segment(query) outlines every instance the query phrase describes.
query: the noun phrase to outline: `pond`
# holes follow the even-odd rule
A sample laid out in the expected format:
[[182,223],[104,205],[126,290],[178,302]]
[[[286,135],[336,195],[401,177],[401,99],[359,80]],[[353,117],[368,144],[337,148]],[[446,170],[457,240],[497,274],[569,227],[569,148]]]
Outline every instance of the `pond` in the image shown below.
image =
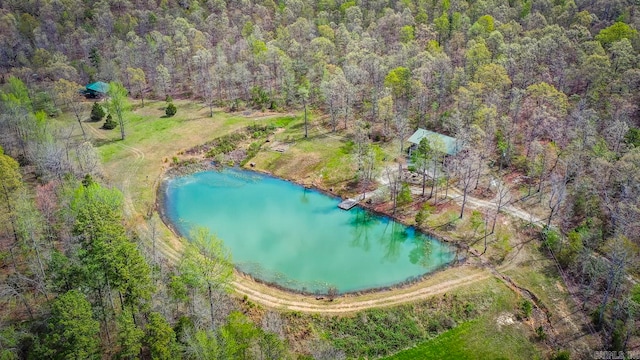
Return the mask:
[[384,216],[380,216],[358,207],[346,212],[337,207],[340,199],[275,177],[235,168],[226,168],[220,171],[206,171],[168,180],[164,196],[165,215],[179,233],[188,237],[190,229],[195,226],[206,227],[220,238],[231,251],[235,267],[259,280],[292,290],[313,293],[326,293],[331,286],[341,293],[387,287],[413,280],[449,264],[455,257],[454,251],[444,243]]

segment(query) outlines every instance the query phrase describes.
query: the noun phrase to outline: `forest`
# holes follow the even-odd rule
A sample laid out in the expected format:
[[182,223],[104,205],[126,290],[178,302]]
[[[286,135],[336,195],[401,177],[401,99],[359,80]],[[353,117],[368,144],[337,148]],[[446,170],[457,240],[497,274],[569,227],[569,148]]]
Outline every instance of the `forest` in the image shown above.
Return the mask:
[[[246,297],[233,296],[233,263],[221,240],[203,229],[195,230],[176,257],[163,253],[161,220],[148,216],[144,235],[132,224],[137,221],[125,196],[103,171],[109,155],[99,149],[103,144],[92,135],[91,122],[106,120],[123,141],[131,132],[127,118],[132,110],[167,102],[167,119],[186,110],[188,103],[197,103],[212,118],[215,112],[238,114],[252,111],[299,115],[307,138],[307,122],[350,140],[356,183],[350,190],[365,189],[373,185],[380,160],[393,161],[406,151],[406,139],[419,127],[460,139],[461,152],[450,160],[437,159],[432,145],[421,143],[411,161],[422,177],[422,198],[429,199],[455,182],[465,199],[455,213],[474,221],[465,205],[467,195],[477,194],[495,178],[518,180],[517,193],[543,216],[541,228],[532,229],[542,257],[556,264],[558,277],[589,322],[579,331],[597,338],[589,350],[572,349],[561,338],[541,344],[543,358],[592,358],[592,351],[640,351],[640,94],[640,6],[632,0],[237,0],[5,0],[0,3],[0,272],[0,359],[84,358],[203,359],[305,359],[382,358],[410,347],[455,325],[372,339],[386,346],[355,351],[342,332],[357,332],[351,318],[329,319],[263,308]],[[404,318],[405,310],[370,310],[368,319],[401,332],[434,315],[421,306],[425,318]],[[483,306],[470,310],[474,297],[443,302],[428,300],[460,322],[479,317]],[[99,81],[111,84],[106,101],[94,106],[78,93],[87,84]],[[496,212],[484,214],[484,233],[493,232],[506,196],[498,185]],[[407,201],[400,178],[390,179],[393,213]],[[426,206],[411,219],[419,228],[435,208]],[[140,209],[141,218],[153,212]],[[428,187],[424,180],[432,169]]]

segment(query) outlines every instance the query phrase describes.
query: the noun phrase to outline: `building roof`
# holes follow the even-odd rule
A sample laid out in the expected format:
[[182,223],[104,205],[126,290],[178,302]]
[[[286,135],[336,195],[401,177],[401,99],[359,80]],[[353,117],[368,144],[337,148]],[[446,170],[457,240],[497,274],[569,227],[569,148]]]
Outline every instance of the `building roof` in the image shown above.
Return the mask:
[[442,134],[419,128],[414,134],[409,137],[408,141],[414,144],[419,144],[422,139],[426,137],[437,139],[440,139],[444,144],[445,148],[445,152],[449,155],[454,155],[458,153],[461,149],[461,145],[457,139],[452,137],[447,136]]
[[97,92],[99,93],[106,94],[109,88],[109,84],[102,82],[99,81],[86,85],[86,89],[89,91]]

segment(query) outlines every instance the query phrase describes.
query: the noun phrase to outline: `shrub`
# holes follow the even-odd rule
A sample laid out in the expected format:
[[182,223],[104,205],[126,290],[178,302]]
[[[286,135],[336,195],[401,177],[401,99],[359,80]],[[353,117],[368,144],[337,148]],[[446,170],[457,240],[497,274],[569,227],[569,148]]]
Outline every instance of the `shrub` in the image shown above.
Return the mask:
[[261,143],[259,142],[254,142],[252,143],[251,143],[247,151],[245,158],[242,160],[241,165],[245,164],[258,153],[261,147]]
[[57,117],[60,113],[60,109],[56,106],[51,97],[48,93],[44,92],[37,92],[34,97],[32,103],[34,112],[43,111],[48,115],[52,117]]
[[475,304],[474,304],[470,302],[468,303],[466,303],[464,307],[464,312],[466,316],[470,316],[475,313],[476,308]]
[[498,261],[503,261],[512,249],[510,242],[510,238],[509,234],[501,229],[496,230],[496,240],[494,244],[495,248],[497,251]]
[[90,120],[96,122],[101,121],[104,117],[105,116],[105,112],[103,108],[99,103],[95,102],[92,107],[91,111]]
[[625,136],[625,141],[626,143],[635,147],[640,147],[640,128],[629,128]]
[[528,168],[528,162],[526,157],[522,155],[516,155],[512,157],[512,165],[518,170],[525,172],[527,172]]
[[251,90],[251,95],[253,104],[258,108],[263,109],[265,108],[267,104],[271,103],[271,100],[269,95],[265,89],[264,89],[260,86],[254,86]]
[[558,351],[555,355],[550,358],[553,360],[570,360],[571,356],[570,352],[566,350],[560,350],[562,351]]
[[82,181],[82,183],[84,187],[88,187],[93,184],[95,183],[95,182],[90,174],[86,174]]
[[167,117],[171,117],[175,115],[177,113],[177,109],[175,105],[171,102],[169,102],[166,108],[165,112]]
[[454,318],[445,314],[442,319],[441,324],[443,328],[443,329],[448,330],[453,328],[456,327],[457,324]]
[[626,326],[625,326],[624,322],[620,320],[616,320],[615,322],[613,331],[611,335],[610,350],[620,351],[624,348],[625,336],[627,332]]
[[427,328],[428,331],[433,334],[436,334],[442,330],[442,327],[438,319],[437,318],[433,318],[428,321]]
[[640,284],[636,284],[631,290],[631,295],[630,297],[632,301],[636,303],[636,307],[638,305],[640,305]]
[[545,227],[541,233],[542,242],[553,251],[557,251],[562,241],[560,233],[555,230],[548,227]]
[[338,290],[336,287],[332,286],[328,288],[328,293],[327,293],[329,301],[333,301],[337,296],[338,294]]
[[117,122],[113,120],[112,116],[110,113],[107,117],[105,122],[102,127],[103,129],[110,130],[114,129],[117,125]]
[[531,316],[533,309],[533,304],[532,302],[528,300],[524,300],[521,304],[520,308],[521,308],[523,318],[527,319],[528,318]]
[[455,211],[451,211],[447,213],[446,212],[444,218],[446,222],[443,227],[444,230],[451,231],[456,229],[460,221],[459,214]]
[[434,207],[431,205],[425,202],[422,207],[418,212],[415,217],[415,219],[416,225],[421,226],[429,217],[434,211]]
[[245,103],[240,99],[235,99],[232,104],[230,108],[230,111],[233,112],[243,111],[245,108]]
[[412,198],[411,191],[408,185],[409,184],[403,183],[397,198],[397,202],[399,206],[404,206],[409,204],[412,202]]

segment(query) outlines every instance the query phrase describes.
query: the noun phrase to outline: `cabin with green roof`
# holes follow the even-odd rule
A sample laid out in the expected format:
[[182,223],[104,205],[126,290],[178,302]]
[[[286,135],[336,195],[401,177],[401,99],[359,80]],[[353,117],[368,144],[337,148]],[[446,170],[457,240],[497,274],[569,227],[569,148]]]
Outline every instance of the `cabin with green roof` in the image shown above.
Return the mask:
[[412,144],[409,149],[409,155],[412,151],[418,145],[423,138],[434,139],[439,139],[444,145],[444,151],[447,155],[452,156],[456,155],[460,151],[462,147],[461,143],[458,139],[445,135],[431,131],[420,128],[409,137],[408,141]]
[[85,88],[84,95],[89,98],[97,98],[106,96],[109,89],[109,84],[100,81],[88,84]]

